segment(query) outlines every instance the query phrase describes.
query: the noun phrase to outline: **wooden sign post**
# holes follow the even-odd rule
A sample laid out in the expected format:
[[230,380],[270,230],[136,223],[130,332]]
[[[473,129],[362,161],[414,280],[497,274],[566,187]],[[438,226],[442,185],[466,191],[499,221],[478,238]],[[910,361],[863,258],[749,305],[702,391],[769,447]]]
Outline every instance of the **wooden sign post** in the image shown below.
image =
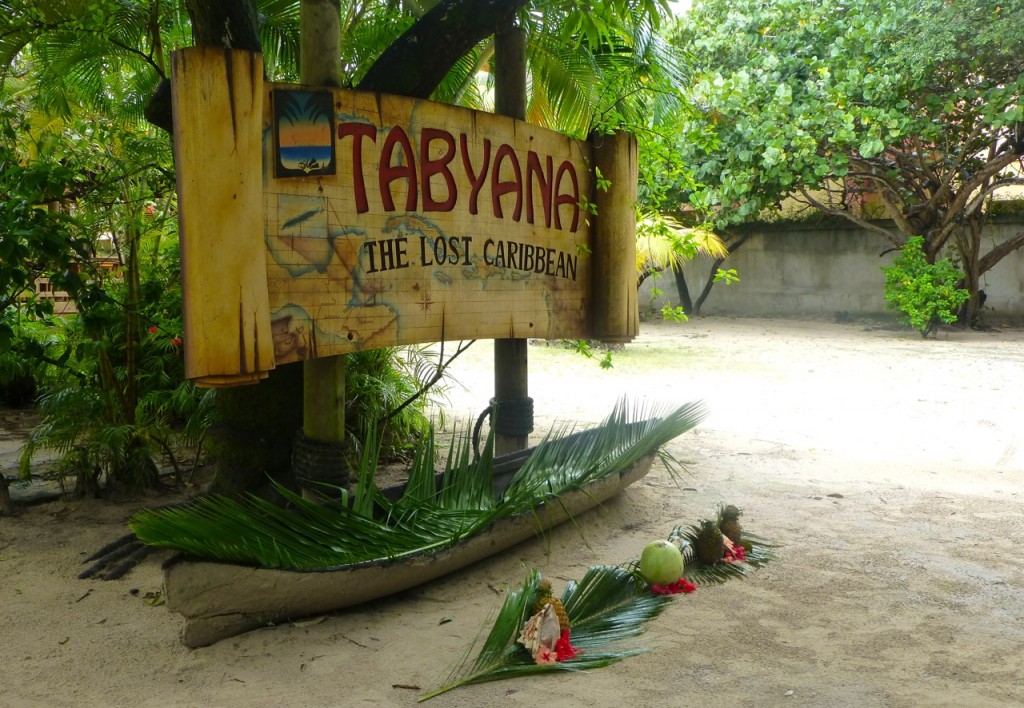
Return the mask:
[[[427,342],[487,338],[514,342],[508,363],[496,362],[496,398],[525,399],[526,338],[628,341],[638,333],[635,275],[636,144],[628,135],[602,136],[594,146],[512,118],[409,98],[334,88],[319,76],[314,87],[263,82],[261,56],[236,50],[190,48],[174,53],[172,78],[184,286],[186,375],[202,386],[253,384],[279,363],[323,359],[363,349]],[[338,399],[343,372],[329,384],[307,383],[308,395]],[[608,191],[594,190],[594,165],[612,182]],[[336,420],[309,432],[318,437],[335,435]]]
[[[494,340],[494,396],[491,403],[491,419],[494,430],[494,450],[497,456],[529,447],[529,435],[533,430],[533,400],[529,397],[528,376],[528,341],[524,338],[503,338]],[[499,28],[495,35],[495,113],[521,120],[525,119],[526,103],[526,35],[523,29],[515,25],[514,21],[509,27]]]

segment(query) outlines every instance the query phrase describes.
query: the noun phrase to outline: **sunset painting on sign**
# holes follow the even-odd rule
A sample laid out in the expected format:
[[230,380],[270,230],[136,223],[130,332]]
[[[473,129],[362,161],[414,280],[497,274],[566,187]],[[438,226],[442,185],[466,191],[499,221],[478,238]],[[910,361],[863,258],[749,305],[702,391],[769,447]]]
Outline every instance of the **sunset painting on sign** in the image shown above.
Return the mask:
[[275,176],[281,177],[323,175],[334,175],[336,170],[334,147],[332,93],[323,91],[305,91],[275,90],[273,94],[274,118],[277,152]]

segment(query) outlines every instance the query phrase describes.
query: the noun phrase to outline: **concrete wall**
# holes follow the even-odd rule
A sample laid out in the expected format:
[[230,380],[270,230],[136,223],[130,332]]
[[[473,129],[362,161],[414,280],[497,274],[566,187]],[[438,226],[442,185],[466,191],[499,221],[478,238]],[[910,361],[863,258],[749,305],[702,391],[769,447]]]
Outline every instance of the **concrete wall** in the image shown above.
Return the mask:
[[[806,224],[768,225],[752,232],[752,237],[725,261],[721,268],[736,268],[742,281],[731,285],[716,284],[702,307],[702,313],[762,316],[833,316],[841,312],[853,316],[876,316],[884,313],[884,278],[880,267],[890,265],[897,252],[879,255],[892,246],[882,236],[852,225],[841,224]],[[982,277],[982,287],[987,294],[986,315],[990,320],[1002,317],[1018,320],[1024,318],[1024,252],[1016,251]],[[656,280],[648,279],[641,290],[640,306],[658,310],[666,300],[678,306],[679,299],[671,273]],[[709,271],[711,259],[699,258],[685,269],[692,297],[696,298]],[[986,233],[996,243],[1024,230],[1024,222],[1003,220],[988,225]],[[661,297],[651,297],[653,287],[665,291]]]

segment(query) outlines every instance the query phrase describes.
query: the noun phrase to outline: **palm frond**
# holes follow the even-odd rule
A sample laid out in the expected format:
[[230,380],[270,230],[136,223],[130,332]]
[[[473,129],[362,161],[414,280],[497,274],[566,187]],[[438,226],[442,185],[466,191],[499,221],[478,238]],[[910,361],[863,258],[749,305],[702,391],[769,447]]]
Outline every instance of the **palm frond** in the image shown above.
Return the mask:
[[746,559],[742,562],[720,562],[713,564],[704,564],[698,560],[694,547],[699,531],[699,523],[687,526],[678,526],[674,528],[668,539],[679,546],[684,558],[684,570],[683,577],[696,584],[723,583],[730,579],[743,577],[753,569],[762,566],[774,558],[776,545],[762,537],[744,530],[743,539],[749,542],[750,547],[746,552]]
[[[638,561],[634,559],[619,566],[594,566],[589,568],[581,580],[568,583],[560,599],[569,621],[572,647],[578,651],[575,657],[551,664],[537,664],[530,652],[517,643],[520,632],[535,608],[541,577],[537,570],[532,570],[522,585],[508,594],[487,637],[475,659],[469,658],[476,644],[475,640],[440,686],[420,696],[422,702],[460,686],[525,676],[535,676],[555,671],[570,671],[604,667],[643,652],[647,649],[625,641],[640,636],[671,600],[672,595],[654,593],[637,569]],[[688,555],[684,577],[692,581],[720,583],[731,577],[741,577],[752,568],[762,565],[772,558],[774,545],[757,536],[744,532],[744,538],[751,542],[746,562],[700,566],[688,545],[696,536],[698,526],[687,527],[675,526],[667,540],[682,544],[684,555]]]
[[650,594],[631,572],[618,567],[597,566],[590,568],[579,583],[569,583],[561,598],[572,627],[572,642],[581,651],[577,657],[553,664],[537,665],[529,652],[516,642],[525,621],[531,615],[541,577],[534,569],[520,587],[508,594],[490,632],[475,659],[464,658],[450,673],[442,686],[419,697],[424,701],[460,686],[558,671],[576,671],[607,666],[643,652],[645,648],[623,643],[644,632],[647,626],[671,601],[669,597]]
[[499,500],[494,495],[493,439],[478,460],[472,458],[468,433],[453,440],[438,491],[432,494],[434,482],[428,469],[433,459],[433,430],[427,437],[431,440],[417,452],[407,495],[391,502],[372,482],[376,464],[376,440],[368,439],[360,466],[358,488],[349,504],[322,505],[279,487],[291,507],[283,510],[255,497],[235,500],[212,496],[200,498],[185,508],[140,511],[131,521],[131,527],[143,542],[210,559],[268,567],[312,570],[386,560],[445,549],[502,518],[531,511],[545,502],[556,503],[557,496],[623,469],[646,455],[653,454],[667,442],[695,425],[703,414],[703,404],[692,403],[676,408],[634,405],[621,400],[603,426],[563,440],[548,440],[536,449],[514,476]]

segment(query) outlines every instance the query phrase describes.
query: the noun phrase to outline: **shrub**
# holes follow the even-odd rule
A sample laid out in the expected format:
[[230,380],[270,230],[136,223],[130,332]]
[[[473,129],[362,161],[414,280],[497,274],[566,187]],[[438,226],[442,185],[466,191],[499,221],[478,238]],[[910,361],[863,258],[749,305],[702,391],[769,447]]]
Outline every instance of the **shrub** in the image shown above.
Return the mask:
[[940,322],[951,323],[956,321],[958,309],[969,297],[968,290],[958,287],[965,276],[947,257],[928,264],[923,248],[924,239],[920,236],[909,238],[891,266],[881,268],[885,275],[885,292],[886,308],[901,311],[901,319],[926,337],[935,330]]

